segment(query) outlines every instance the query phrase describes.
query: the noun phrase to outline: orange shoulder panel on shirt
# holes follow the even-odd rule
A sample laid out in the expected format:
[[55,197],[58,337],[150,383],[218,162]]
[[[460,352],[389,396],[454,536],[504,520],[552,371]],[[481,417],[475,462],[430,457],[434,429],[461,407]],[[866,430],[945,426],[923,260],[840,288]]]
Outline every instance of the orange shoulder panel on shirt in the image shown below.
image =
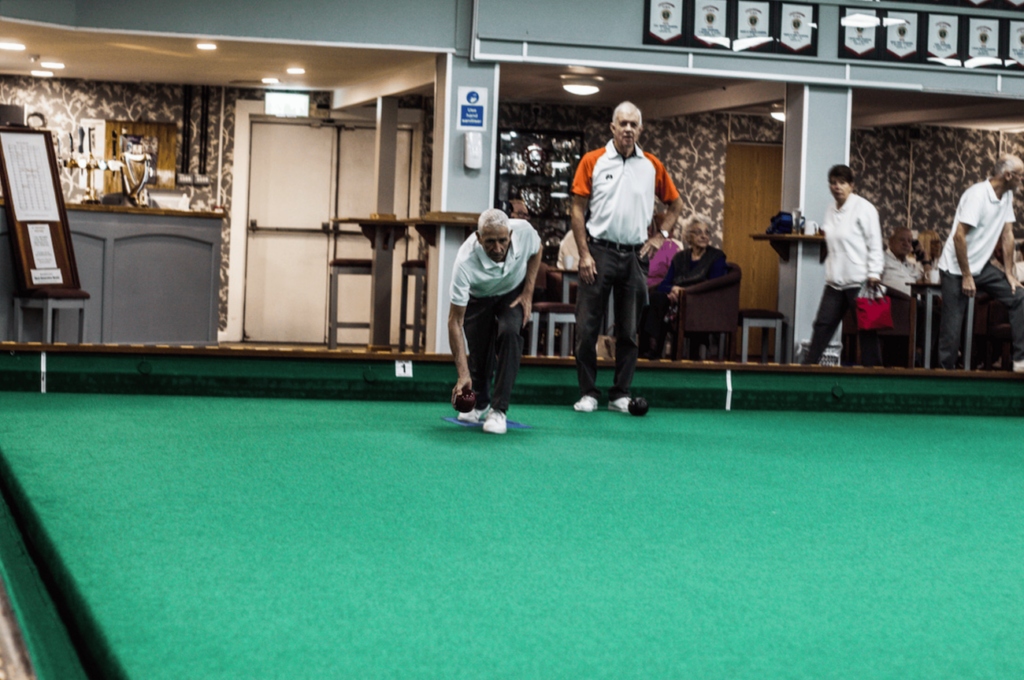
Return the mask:
[[663,164],[654,156],[650,153],[644,152],[645,157],[654,165],[656,171],[655,184],[655,193],[662,202],[666,204],[671,203],[679,197],[678,191]]
[[581,196],[590,196],[592,192],[592,177],[594,168],[598,159],[606,152],[606,147],[589,152],[584,155],[579,164],[575,175],[572,190],[573,194]]

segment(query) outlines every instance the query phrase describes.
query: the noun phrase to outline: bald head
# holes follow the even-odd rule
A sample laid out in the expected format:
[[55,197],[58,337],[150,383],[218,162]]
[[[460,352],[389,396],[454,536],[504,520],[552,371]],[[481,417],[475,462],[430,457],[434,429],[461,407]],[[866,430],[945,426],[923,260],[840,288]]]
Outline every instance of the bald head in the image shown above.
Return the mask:
[[619,104],[614,111],[611,126],[615,148],[621,156],[628,157],[633,155],[635,146],[643,129],[641,114],[638,108],[630,102],[626,101]]

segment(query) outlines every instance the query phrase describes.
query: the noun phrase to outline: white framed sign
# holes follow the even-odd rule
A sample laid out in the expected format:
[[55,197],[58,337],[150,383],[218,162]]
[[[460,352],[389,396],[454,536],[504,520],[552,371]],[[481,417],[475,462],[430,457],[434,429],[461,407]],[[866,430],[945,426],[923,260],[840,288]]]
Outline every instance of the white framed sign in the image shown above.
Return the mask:
[[800,52],[810,50],[813,44],[814,16],[814,5],[782,4],[781,9],[781,22],[779,40],[783,47],[792,52]]
[[986,57],[991,58],[999,58],[999,21],[994,19],[969,18],[968,47],[968,58]]
[[954,59],[958,57],[958,17],[951,15],[928,15],[928,25],[927,56],[942,59]]
[[683,34],[683,16],[682,0],[650,0],[648,19],[648,34],[653,38],[661,42],[668,43],[681,38]]
[[757,40],[762,39],[767,40],[771,39],[770,24],[770,16],[771,2],[739,0],[737,7],[737,31],[736,36],[737,40]]
[[728,11],[729,3],[725,0],[694,0],[693,35],[695,41],[702,45],[707,46],[729,47],[729,41],[727,35]]
[[1024,67],[1024,21],[1009,21],[1009,56],[1020,65]]
[[461,131],[466,130],[486,131],[488,92],[488,88],[467,86],[458,86],[458,93],[457,116],[458,114],[457,130]]
[[[876,50],[876,27],[852,26],[842,26],[843,36],[843,47],[847,52],[860,57],[867,56]],[[846,17],[859,15],[877,18],[877,12],[872,9],[858,9],[856,10],[847,10]]]
[[902,20],[907,23],[886,27],[886,55],[901,60],[905,60],[917,57],[918,50],[919,14],[912,12],[904,12],[888,11],[887,18]]

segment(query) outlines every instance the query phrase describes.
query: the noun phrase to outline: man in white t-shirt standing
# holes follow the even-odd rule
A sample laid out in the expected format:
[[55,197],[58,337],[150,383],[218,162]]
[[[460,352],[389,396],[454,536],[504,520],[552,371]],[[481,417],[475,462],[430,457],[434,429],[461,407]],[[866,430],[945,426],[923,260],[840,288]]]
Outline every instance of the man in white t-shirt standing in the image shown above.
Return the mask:
[[485,414],[484,431],[495,434],[506,433],[506,414],[520,363],[523,345],[521,331],[530,318],[535,281],[542,257],[540,237],[530,223],[519,219],[510,220],[502,210],[490,209],[480,215],[477,231],[462,244],[456,256],[450,293],[451,303],[448,323],[449,339],[458,373],[458,380],[452,392],[452,401],[467,386],[476,392],[476,407],[468,413],[459,414],[459,420],[478,423]]
[[[1013,273],[1014,235],[1013,190],[1018,188],[1024,175],[1024,162],[1016,156],[1003,156],[997,162],[990,179],[971,186],[961,197],[950,233],[938,263],[943,304],[938,351],[940,366],[945,369],[955,368],[960,346],[962,325],[968,301],[981,289],[1008,307],[1012,339],[1014,372],[1024,372],[1024,291]],[[988,262],[1001,239],[1003,244],[1005,274]]]

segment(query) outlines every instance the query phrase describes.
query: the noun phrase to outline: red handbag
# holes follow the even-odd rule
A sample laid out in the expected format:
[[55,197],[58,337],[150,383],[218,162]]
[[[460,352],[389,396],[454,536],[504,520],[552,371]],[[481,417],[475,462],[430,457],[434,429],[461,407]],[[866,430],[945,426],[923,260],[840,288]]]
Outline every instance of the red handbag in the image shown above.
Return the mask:
[[862,297],[856,298],[857,310],[857,324],[859,330],[878,330],[889,329],[893,327],[891,308],[891,301],[888,295],[876,298]]

